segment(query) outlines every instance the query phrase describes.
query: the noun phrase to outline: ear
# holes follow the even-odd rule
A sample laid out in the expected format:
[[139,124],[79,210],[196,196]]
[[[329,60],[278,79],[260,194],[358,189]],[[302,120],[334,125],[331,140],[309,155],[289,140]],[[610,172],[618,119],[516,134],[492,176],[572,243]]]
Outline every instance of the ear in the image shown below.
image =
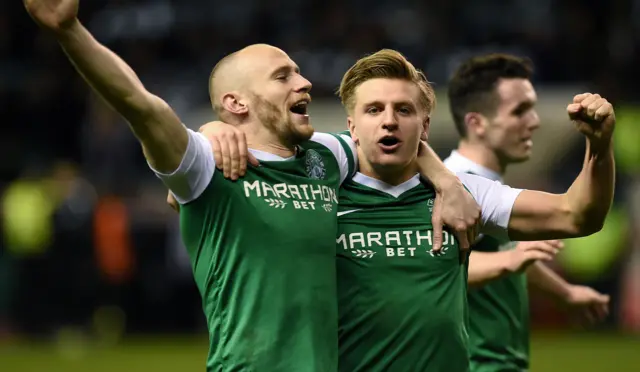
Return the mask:
[[422,124],[422,128],[420,138],[421,140],[426,141],[428,140],[429,131],[430,127],[430,117],[428,114],[424,120]]
[[247,105],[245,101],[243,100],[238,92],[230,92],[223,95],[221,99],[221,104],[224,109],[229,112],[236,115],[246,115],[249,110]]
[[479,113],[475,112],[470,112],[465,115],[464,120],[467,132],[467,136],[468,135],[472,134],[477,137],[483,137],[485,134],[487,126],[487,122],[483,115]]
[[359,142],[358,137],[356,131],[355,123],[351,116],[348,116],[347,119],[347,123],[348,129],[350,133],[352,139],[357,145]]

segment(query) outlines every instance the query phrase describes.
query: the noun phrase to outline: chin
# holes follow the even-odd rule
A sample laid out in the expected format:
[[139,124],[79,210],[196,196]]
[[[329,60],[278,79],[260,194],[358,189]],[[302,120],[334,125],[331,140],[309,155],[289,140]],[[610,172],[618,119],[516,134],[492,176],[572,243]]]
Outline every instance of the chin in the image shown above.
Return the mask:
[[290,138],[290,142],[293,144],[299,144],[306,141],[310,140],[314,133],[314,128],[309,124],[302,126],[298,126],[292,129],[287,133],[287,137]]
[[374,165],[379,168],[384,169],[390,170],[395,169],[400,169],[406,167],[410,163],[411,159],[407,159],[404,157],[397,154],[381,154],[378,158]]
[[510,163],[520,163],[528,161],[531,157],[531,153],[525,153],[527,154],[522,154],[510,157]]
[[315,131],[312,125],[311,124],[307,124],[303,126],[298,126],[295,130],[295,131],[297,135],[301,140],[302,141],[306,141],[310,139],[313,135]]

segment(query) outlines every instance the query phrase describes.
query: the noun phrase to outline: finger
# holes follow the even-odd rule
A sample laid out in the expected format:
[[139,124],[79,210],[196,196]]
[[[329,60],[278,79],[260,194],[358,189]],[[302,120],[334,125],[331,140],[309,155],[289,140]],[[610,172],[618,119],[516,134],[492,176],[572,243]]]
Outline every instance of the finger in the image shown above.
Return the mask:
[[606,305],[600,304],[595,304],[593,307],[593,311],[598,321],[602,321],[603,320],[607,317],[608,313],[608,308]]
[[255,167],[258,167],[260,164],[257,158],[250,152],[248,152],[248,160],[251,165]]
[[572,103],[567,106],[567,111],[570,115],[574,115],[578,113],[582,110],[582,106],[578,103]]
[[167,196],[167,202],[171,208],[177,212],[181,211],[180,210],[179,204],[171,192],[169,192]]
[[593,94],[583,99],[580,103],[580,104],[584,110],[585,109],[588,108],[591,104],[600,98],[600,96],[596,94]]
[[230,178],[233,180],[237,180],[240,169],[240,159],[238,142],[238,138],[236,134],[228,136],[229,140],[228,142],[230,161],[231,166],[230,171]]
[[442,214],[443,210],[442,195],[441,193],[437,193],[434,202],[432,213],[433,239],[432,250],[438,251],[442,248],[443,230],[443,219]]
[[211,145],[214,157],[214,161],[218,169],[222,169],[223,164],[223,160],[221,148],[221,145],[217,138],[213,137],[208,138],[208,139]]
[[546,252],[541,251],[537,250],[531,250],[524,252],[524,261],[530,264],[531,263],[535,261],[549,261],[553,260],[553,255]]
[[601,121],[605,118],[609,116],[613,113],[613,108],[611,104],[607,101],[605,99],[605,103],[595,111],[594,115],[594,119],[598,121]]
[[573,103],[578,103],[582,102],[585,98],[591,95],[591,93],[583,93],[581,94],[575,95],[573,99]]
[[547,245],[553,249],[555,249],[554,250],[556,254],[560,252],[564,247],[564,243],[560,241],[553,241],[551,242],[547,242]]
[[238,175],[243,176],[246,174],[248,154],[248,149],[246,141],[246,135],[240,131],[236,134],[238,146],[239,164],[239,168]]
[[588,106],[586,111],[588,116],[593,119],[595,116],[596,111],[606,103],[606,100],[602,98],[598,98],[600,99],[597,99]]
[[460,250],[459,253],[459,262],[460,264],[464,264],[466,261],[469,254],[469,250]]
[[581,314],[587,325],[591,325],[595,323],[595,317],[590,308],[585,308],[587,309],[582,309],[582,314]]
[[455,234],[458,239],[459,249],[462,251],[469,251],[470,247],[470,243],[468,239],[466,231],[462,230],[459,230],[455,232]]
[[555,248],[560,249],[564,247],[564,242],[560,240],[547,240],[546,242],[550,245]]
[[544,252],[551,255],[556,255],[559,251],[558,249],[546,242],[535,242],[538,244],[532,245],[528,245],[525,249],[525,251],[537,251]]
[[221,150],[222,158],[222,168],[225,179],[230,177],[231,169],[231,165],[230,150],[228,142],[225,138],[223,138],[219,141]]
[[606,304],[602,304],[599,306],[601,310],[604,315],[605,319],[609,314],[609,303],[607,302]]
[[442,248],[443,230],[440,203],[436,202],[434,205],[432,218],[433,232],[433,241],[432,250],[437,252]]
[[545,242],[543,244],[538,247],[554,255],[557,255],[560,251],[561,250],[551,243]]
[[467,239],[470,245],[471,246],[476,240],[477,235],[476,232],[476,226],[471,226],[467,231]]
[[588,312],[593,325],[601,321],[601,320],[605,318],[601,316],[597,308],[597,306],[589,306],[588,311]]

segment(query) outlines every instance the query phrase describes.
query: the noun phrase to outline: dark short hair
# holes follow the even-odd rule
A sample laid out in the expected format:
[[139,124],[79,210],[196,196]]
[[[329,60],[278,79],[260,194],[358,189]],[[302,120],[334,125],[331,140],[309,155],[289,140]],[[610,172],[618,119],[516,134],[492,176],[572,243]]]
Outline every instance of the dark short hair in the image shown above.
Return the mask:
[[470,58],[466,60],[457,68],[448,84],[448,91],[449,107],[457,130],[462,137],[466,137],[467,133],[464,119],[466,114],[470,112],[478,112],[488,116],[495,114],[498,100],[496,88],[500,79],[520,78],[530,79],[533,74],[533,62],[529,59],[506,54],[490,54]]

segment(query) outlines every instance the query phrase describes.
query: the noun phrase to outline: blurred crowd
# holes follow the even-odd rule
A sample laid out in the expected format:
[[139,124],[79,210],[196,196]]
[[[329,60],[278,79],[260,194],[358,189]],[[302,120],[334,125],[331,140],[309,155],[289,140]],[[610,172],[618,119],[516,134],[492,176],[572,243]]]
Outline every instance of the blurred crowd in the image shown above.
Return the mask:
[[[581,279],[614,294],[616,311],[611,323],[624,328],[640,325],[640,288],[633,288],[640,278],[630,267],[640,268],[638,241],[640,162],[638,157],[639,131],[628,130],[640,117],[636,108],[640,55],[640,0],[605,1],[601,0],[426,0],[234,0],[93,0],[81,2],[81,18],[96,38],[118,53],[132,66],[149,89],[167,100],[180,115],[208,105],[207,78],[212,67],[219,58],[248,44],[259,42],[271,43],[287,51],[314,85],[314,98],[332,97],[343,73],[360,56],[386,47],[400,50],[438,86],[442,88],[459,60],[473,54],[501,51],[529,56],[536,64],[536,85],[580,84],[601,93],[626,111],[625,150],[619,181],[619,194],[609,231],[598,244],[619,245],[599,275]],[[91,93],[74,71],[53,38],[40,31],[28,17],[19,0],[0,3],[0,115],[4,134],[0,138],[0,191],[2,195],[0,275],[0,330],[45,333],[63,325],[99,323],[98,313],[113,322],[125,315],[127,329],[150,331],[191,330],[201,327],[200,308],[172,213],[164,204],[164,191],[146,167],[144,157],[124,122]],[[560,163],[549,165],[549,177],[554,179],[556,187],[565,187],[580,166],[581,149],[577,146],[571,169]]]

